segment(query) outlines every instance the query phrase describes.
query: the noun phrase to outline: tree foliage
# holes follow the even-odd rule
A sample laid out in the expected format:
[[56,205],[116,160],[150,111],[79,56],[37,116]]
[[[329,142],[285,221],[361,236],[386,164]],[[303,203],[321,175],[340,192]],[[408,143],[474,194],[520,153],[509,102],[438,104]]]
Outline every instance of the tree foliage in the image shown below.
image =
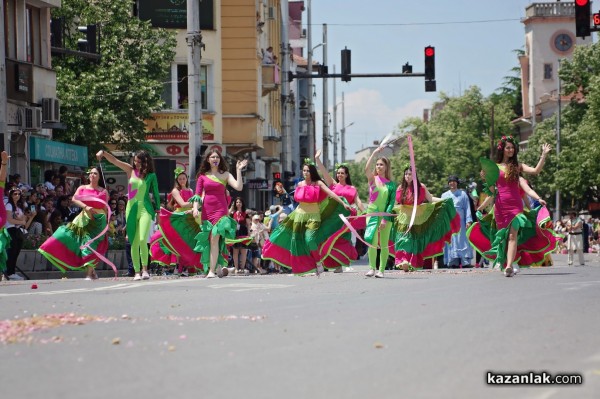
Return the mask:
[[63,0],[61,8],[53,10],[53,17],[63,17],[65,30],[64,40],[66,48],[77,49],[77,39],[84,37],[77,30],[77,26],[96,24],[100,33],[99,47],[102,59],[97,62],[74,56],[54,57],[53,61],[57,76],[57,90],[61,105],[61,118],[68,128],[63,131],[55,131],[55,139],[87,146],[92,150],[102,142],[115,142],[125,146],[143,139],[144,125],[143,120],[150,117],[152,112],[163,108],[161,96],[173,57],[176,43],[173,33],[165,30],[152,28],[148,21],[142,21],[132,16],[132,2],[128,0]]
[[[589,46],[578,46],[573,53],[573,58],[562,62],[559,74],[563,89],[563,95],[571,96],[571,100],[561,113],[560,128],[560,154],[557,160],[555,155],[551,156],[541,176],[534,181],[545,190],[561,190],[562,209],[584,209],[590,201],[599,201],[598,192],[600,185],[600,137],[597,130],[600,125],[600,43],[595,43]],[[547,142],[556,144],[556,115],[538,125],[529,141],[531,148],[539,148],[540,143]],[[534,152],[530,152],[524,159],[533,162]],[[539,157],[539,152],[534,153]]]
[[[396,134],[412,134],[416,165],[420,181],[425,184],[433,195],[439,195],[447,189],[447,179],[449,175],[457,175],[465,182],[478,179],[480,168],[479,157],[489,157],[490,149],[490,136],[495,143],[497,137],[512,132],[510,121],[514,118],[513,105],[509,98],[498,97],[492,100],[483,96],[479,88],[473,85],[459,97],[451,97],[441,92],[439,103],[434,104],[431,120],[426,123],[416,118],[409,118],[399,125]],[[397,180],[402,179],[401,173],[409,163],[408,145],[402,144],[399,152],[392,160],[393,169]]]

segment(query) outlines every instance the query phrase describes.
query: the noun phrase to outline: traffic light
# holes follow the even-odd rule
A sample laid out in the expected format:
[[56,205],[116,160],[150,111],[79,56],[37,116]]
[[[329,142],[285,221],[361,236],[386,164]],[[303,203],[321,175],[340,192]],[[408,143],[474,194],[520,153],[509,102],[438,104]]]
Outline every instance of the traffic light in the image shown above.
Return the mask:
[[59,48],[63,48],[63,32],[62,23],[63,19],[59,17],[60,18],[51,18],[51,47]]
[[350,50],[346,48],[342,50],[341,51],[341,72],[342,76],[341,80],[345,82],[350,82],[351,78],[349,75],[351,74],[351,50]]
[[425,62],[425,69],[424,73],[425,77],[425,92],[436,92],[435,69],[435,48],[431,46],[427,46],[424,50]]
[[435,80],[435,48],[431,46],[427,46],[424,50],[425,62],[425,80]]
[[276,180],[281,180],[281,172],[273,172],[273,179]]
[[594,13],[592,16],[593,23],[596,30],[597,32],[600,27],[600,13]]
[[575,0],[575,19],[576,27],[575,29],[577,38],[578,37],[584,38],[591,35],[590,27],[591,7],[590,0]]
[[78,50],[82,52],[97,53],[97,28],[95,24],[84,26],[79,26],[78,29],[81,32],[85,34],[86,38],[84,39],[79,39],[77,44],[78,46]]
[[294,177],[295,176],[295,172],[291,171],[284,171],[284,179],[287,180],[288,180]]

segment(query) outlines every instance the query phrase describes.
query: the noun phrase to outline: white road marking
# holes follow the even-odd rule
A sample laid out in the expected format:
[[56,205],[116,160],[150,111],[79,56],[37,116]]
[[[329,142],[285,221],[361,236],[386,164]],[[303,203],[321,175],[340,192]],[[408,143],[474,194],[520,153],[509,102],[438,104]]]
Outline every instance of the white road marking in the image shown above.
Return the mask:
[[[42,296],[90,292],[98,292],[112,290],[122,290],[132,288],[137,288],[151,286],[177,283],[206,282],[206,279],[175,279],[173,280],[156,280],[121,283],[98,287],[75,288],[71,289],[44,291],[45,286],[42,285],[40,289],[28,292],[10,293],[0,293],[0,298],[4,297],[27,296]],[[292,285],[274,284],[261,284],[239,283],[216,285],[218,284],[209,285],[209,287],[214,289],[225,288],[240,292],[245,291],[257,290],[278,289],[292,287]]]
[[581,281],[579,282],[571,282],[559,283],[559,285],[567,286],[563,290],[572,291],[579,290],[600,285],[600,281]]
[[241,283],[235,283],[229,284],[209,285],[209,288],[218,289],[231,289],[232,291],[239,292],[257,290],[282,289],[285,288],[293,287],[293,285],[275,284],[263,284]]

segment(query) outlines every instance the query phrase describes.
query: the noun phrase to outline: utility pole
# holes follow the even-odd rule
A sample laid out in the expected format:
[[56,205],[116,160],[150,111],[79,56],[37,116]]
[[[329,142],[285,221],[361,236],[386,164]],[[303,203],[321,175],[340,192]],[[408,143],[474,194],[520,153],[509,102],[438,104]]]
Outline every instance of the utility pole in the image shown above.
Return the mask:
[[200,0],[187,0],[187,33],[186,40],[188,47],[188,107],[189,129],[188,133],[189,139],[189,159],[188,172],[189,180],[193,182],[197,170],[196,157],[201,156],[202,136],[202,109],[200,89],[201,55],[202,37],[200,29]]
[[288,0],[281,0],[281,7],[281,55],[282,75],[283,79],[281,88],[282,104],[282,152],[281,163],[283,171],[292,171],[292,150],[291,127],[291,107],[289,99],[290,93],[290,83],[287,77],[290,69],[288,26],[288,17],[289,13]]
[[2,146],[8,153],[9,149],[7,147],[9,142],[8,138],[7,123],[7,94],[6,71],[6,56],[4,42],[5,44],[4,7],[4,1],[0,1],[0,134],[3,140]]
[[[326,169],[329,167],[329,129],[328,106],[328,88],[327,86],[328,82],[328,78],[323,78],[323,134],[322,143],[323,163]],[[323,59],[322,68],[327,66],[327,24],[323,24]]]
[[[333,79],[333,105],[334,103],[333,110],[333,161],[334,167],[338,162],[338,141],[337,118],[337,108],[336,85],[336,79]],[[335,65],[333,65],[333,72],[335,75]]]
[[309,117],[307,127],[307,134],[309,143],[308,150],[308,154],[310,158],[314,158],[316,139],[315,141],[314,124],[313,103],[312,96],[313,92],[312,73],[313,73],[312,66],[312,25],[311,10],[312,12],[311,0],[307,0],[307,36],[308,58],[307,73],[308,77],[307,81],[308,87],[307,86],[308,97],[307,101]]
[[345,123],[345,109],[344,92],[342,92],[342,119],[341,140],[341,162],[344,163],[346,159],[345,135],[346,126]]
[[[559,57],[558,62],[557,78],[558,82],[558,99],[557,104],[558,104],[556,124],[556,146],[557,164],[558,166],[560,151],[561,129],[561,91],[562,89],[561,84],[561,80],[559,75],[561,63],[561,59]],[[560,200],[561,196],[560,191],[557,187],[555,194],[555,200],[556,204],[555,209],[555,216],[554,220],[557,221],[561,219],[561,207]]]

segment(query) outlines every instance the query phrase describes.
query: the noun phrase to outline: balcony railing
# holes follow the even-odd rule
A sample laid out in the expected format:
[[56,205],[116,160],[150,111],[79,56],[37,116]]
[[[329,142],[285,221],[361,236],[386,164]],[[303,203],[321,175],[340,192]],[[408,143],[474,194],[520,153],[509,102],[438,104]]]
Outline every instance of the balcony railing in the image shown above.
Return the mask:
[[555,2],[549,3],[536,3],[532,4],[526,8],[526,18],[537,17],[567,16],[575,16],[575,10],[574,3],[570,2],[570,3]]
[[279,66],[275,64],[262,64],[262,95],[264,96],[269,93],[273,91],[277,90],[280,83],[280,73]]

